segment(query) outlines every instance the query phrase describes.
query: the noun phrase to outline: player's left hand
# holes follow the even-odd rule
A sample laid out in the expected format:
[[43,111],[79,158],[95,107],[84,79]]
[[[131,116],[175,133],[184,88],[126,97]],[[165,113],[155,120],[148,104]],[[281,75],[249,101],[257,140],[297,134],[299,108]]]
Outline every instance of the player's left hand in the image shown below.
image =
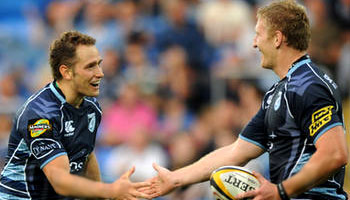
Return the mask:
[[253,172],[253,173],[257,178],[260,183],[260,187],[258,189],[249,191],[238,195],[237,198],[238,199],[250,198],[254,200],[280,200],[280,197],[278,193],[277,186],[278,185],[273,184],[267,180],[260,174],[256,172]]

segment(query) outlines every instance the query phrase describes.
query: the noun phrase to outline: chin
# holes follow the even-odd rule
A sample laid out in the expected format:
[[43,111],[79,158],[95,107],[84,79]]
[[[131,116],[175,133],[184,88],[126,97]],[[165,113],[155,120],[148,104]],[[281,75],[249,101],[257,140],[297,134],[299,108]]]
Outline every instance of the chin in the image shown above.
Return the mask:
[[262,68],[267,69],[272,69],[272,66],[266,63],[263,63],[262,61],[261,66]]
[[266,65],[262,65],[262,68],[267,69],[273,69],[271,67]]
[[88,94],[84,95],[86,96],[91,97],[97,97],[99,94],[99,92],[93,92]]

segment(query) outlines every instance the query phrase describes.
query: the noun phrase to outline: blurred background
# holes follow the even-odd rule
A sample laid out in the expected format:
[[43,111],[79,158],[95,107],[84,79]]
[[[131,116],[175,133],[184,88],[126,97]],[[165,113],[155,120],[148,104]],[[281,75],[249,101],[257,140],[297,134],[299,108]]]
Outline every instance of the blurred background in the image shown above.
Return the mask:
[[[105,75],[101,87],[101,92],[98,98],[104,113],[97,140],[96,151],[104,182],[112,182],[133,165],[137,166],[136,171],[132,177],[132,181],[140,181],[152,177],[155,173],[151,166],[154,162],[173,170],[189,164],[214,149],[232,143],[244,126],[258,110],[264,93],[279,78],[269,70],[261,69],[259,54],[252,46],[257,7],[269,2],[268,0],[76,0],[28,0],[24,1],[1,0],[0,8],[0,167],[3,163],[14,113],[31,94],[52,80],[48,59],[48,51],[51,41],[64,31],[76,29],[97,39],[97,46],[104,60],[102,64]],[[326,71],[339,84],[344,102],[344,113],[347,127],[350,123],[350,105],[349,101],[350,85],[350,0],[305,0],[299,2],[305,5],[312,24],[312,39],[309,53],[313,60]],[[208,182],[176,190],[168,196],[159,199],[203,200],[212,199]],[[268,167],[266,155],[248,165],[268,177]],[[346,179],[346,191],[350,191],[349,168]],[[349,128],[347,131],[348,145],[350,140]]]

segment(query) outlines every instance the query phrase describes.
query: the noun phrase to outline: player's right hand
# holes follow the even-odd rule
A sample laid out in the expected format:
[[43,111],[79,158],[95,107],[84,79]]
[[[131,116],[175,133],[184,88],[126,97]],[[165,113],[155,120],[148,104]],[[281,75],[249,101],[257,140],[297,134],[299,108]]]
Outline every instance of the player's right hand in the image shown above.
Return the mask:
[[159,174],[148,181],[151,183],[151,187],[153,191],[151,195],[152,197],[153,198],[167,194],[174,190],[176,187],[176,183],[174,177],[172,176],[172,172],[167,169],[160,166],[154,163],[153,162],[153,167],[158,173]]
[[151,195],[143,192],[143,188],[149,188],[151,184],[148,182],[138,182],[134,183],[130,181],[130,177],[134,172],[136,167],[132,167],[130,170],[125,173],[117,180],[113,183],[114,193],[114,199],[119,200],[136,200],[140,198],[148,199],[152,199]]

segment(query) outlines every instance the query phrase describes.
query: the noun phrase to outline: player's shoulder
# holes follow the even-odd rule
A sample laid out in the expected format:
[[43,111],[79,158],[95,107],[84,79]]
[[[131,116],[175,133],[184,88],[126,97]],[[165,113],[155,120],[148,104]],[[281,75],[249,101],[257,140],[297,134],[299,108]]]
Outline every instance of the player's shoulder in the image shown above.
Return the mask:
[[92,107],[98,111],[98,112],[102,113],[102,110],[99,103],[98,102],[98,101],[96,97],[84,97],[84,99],[87,105]]
[[336,90],[338,87],[335,82],[314,63],[313,62],[309,62],[302,65],[296,69],[291,73],[287,75],[288,81],[288,91],[291,92],[295,92],[300,95],[303,95],[305,91],[316,90],[321,89],[319,88],[324,88],[328,90]]
[[60,111],[61,103],[54,95],[51,89],[50,88],[50,84],[48,84],[40,90],[27,99],[27,100],[18,111],[16,114],[19,119],[21,117],[30,118],[42,117],[47,118],[52,118],[59,115]]

